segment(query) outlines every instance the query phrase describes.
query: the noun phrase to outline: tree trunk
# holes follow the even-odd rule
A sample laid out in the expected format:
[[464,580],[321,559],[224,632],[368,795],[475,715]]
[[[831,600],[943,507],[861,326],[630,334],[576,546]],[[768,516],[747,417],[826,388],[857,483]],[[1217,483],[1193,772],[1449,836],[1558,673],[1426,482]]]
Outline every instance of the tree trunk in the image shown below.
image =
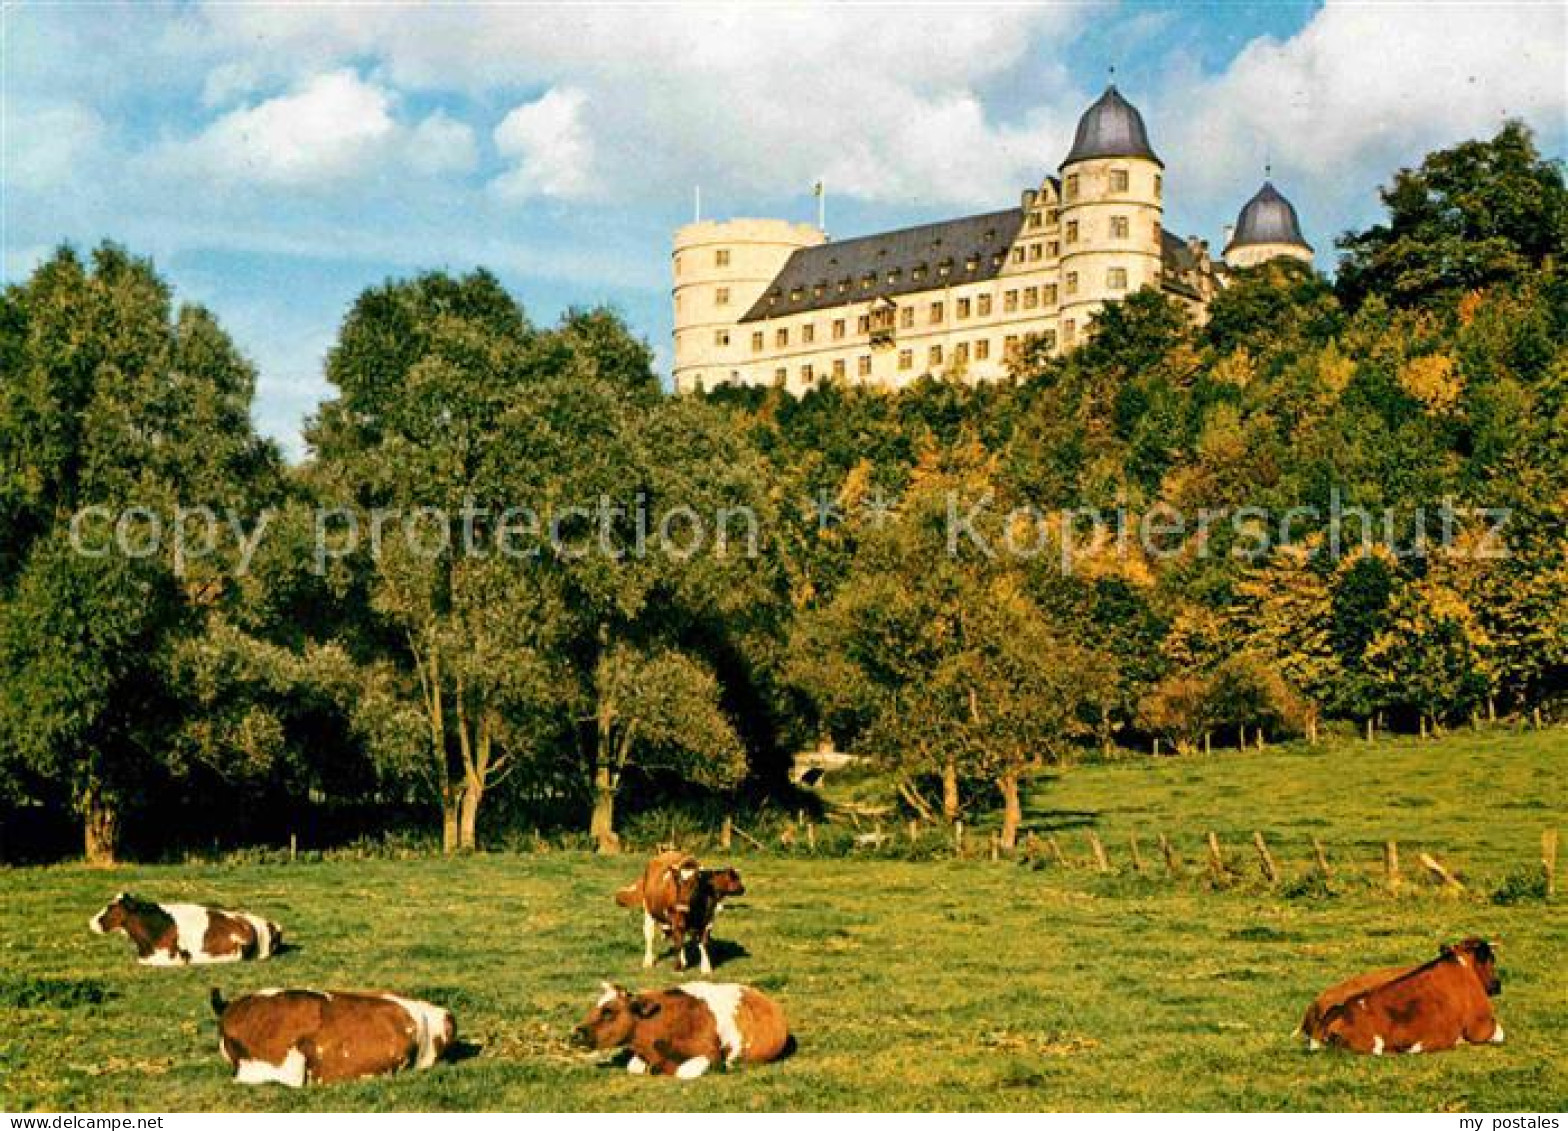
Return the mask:
[[997,782],[1004,800],[1003,820],[1000,833],[1000,845],[1004,850],[1012,851],[1016,845],[1022,817],[1018,776],[1015,772],[1001,775]]
[[119,831],[118,812],[97,786],[89,786],[84,793],[81,806],[84,822],[84,853],[87,865],[106,867],[115,865]]
[[942,770],[942,807],[944,819],[950,824],[956,822],[960,815],[960,803],[958,777],[956,762],[949,758],[944,764]]
[[454,854],[460,846],[460,811],[462,806],[463,794],[461,790],[453,789],[443,789],[441,798],[442,814],[442,852],[447,855]]
[[477,817],[484,789],[477,781],[469,781],[463,793],[459,810],[458,846],[461,850],[474,851],[477,847],[476,833],[477,825]]
[[602,767],[596,771],[594,786],[594,801],[590,824],[590,833],[594,840],[599,853],[607,855],[617,854],[620,850],[620,839],[614,829],[614,811],[616,792],[616,781],[608,768]]

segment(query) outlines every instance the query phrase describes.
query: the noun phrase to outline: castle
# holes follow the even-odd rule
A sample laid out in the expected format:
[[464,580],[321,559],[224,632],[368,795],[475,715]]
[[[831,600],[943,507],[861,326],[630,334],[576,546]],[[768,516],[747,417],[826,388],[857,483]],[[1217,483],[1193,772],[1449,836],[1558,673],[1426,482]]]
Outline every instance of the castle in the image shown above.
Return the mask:
[[1267,181],[1243,208],[1218,260],[1211,258],[1206,240],[1178,237],[1164,228],[1164,164],[1152,149],[1141,114],[1112,85],[1083,115],[1058,174],[1023,192],[1018,207],[836,242],[815,226],[771,219],[695,222],[677,230],[673,244],[674,380],[677,391],[711,389],[723,384],[776,385],[800,393],[827,379],[896,388],[926,373],[982,380],[1006,376],[1008,360],[1028,337],[1040,336],[1053,351],[1068,351],[1082,340],[1097,310],[1143,287],[1154,287],[1187,306],[1198,320],[1232,271],[1282,256],[1312,262],[1294,207]]

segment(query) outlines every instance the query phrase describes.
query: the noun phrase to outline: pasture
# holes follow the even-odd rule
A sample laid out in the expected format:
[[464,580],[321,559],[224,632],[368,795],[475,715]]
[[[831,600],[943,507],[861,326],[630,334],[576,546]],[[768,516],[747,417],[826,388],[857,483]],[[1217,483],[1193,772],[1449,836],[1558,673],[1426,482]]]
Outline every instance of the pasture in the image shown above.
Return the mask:
[[[1033,783],[1028,823],[1069,849],[1072,867],[987,861],[733,852],[749,891],[719,918],[716,979],[752,982],[784,1003],[800,1045],[791,1060],[689,1082],[628,1077],[567,1045],[602,977],[640,988],[677,982],[669,963],[643,973],[639,919],[610,900],[642,862],[562,852],[441,859],[331,859],[88,870],[76,867],[0,870],[0,1101],[6,1109],[740,1109],[1234,1109],[1559,1110],[1568,1104],[1568,920],[1562,896],[1493,903],[1492,891],[1536,860],[1543,827],[1568,824],[1568,731],[1261,751],[1077,768]],[[273,984],[394,989],[451,1007],[474,1054],[424,1074],[295,1092],[233,1086],[217,1053],[207,987],[233,994]],[[1503,994],[1496,1003],[1509,1043],[1430,1056],[1373,1059],[1304,1051],[1290,1034],[1309,999],[1328,982],[1370,967],[1426,959],[1441,941],[1473,933],[1502,938]],[[155,898],[210,901],[268,913],[299,947],[268,963],[177,969],[137,968],[125,939],[91,936],[85,921],[120,887]],[[1138,832],[1150,859],[1160,831],[1176,839],[1191,871],[1181,880],[1126,868],[1128,832]],[[1218,889],[1197,872],[1203,833],[1218,831],[1240,875]],[[1406,890],[1393,897],[1376,883],[1377,851],[1392,837],[1408,850]],[[1315,833],[1342,874],[1329,894],[1299,883]],[[1433,851],[1469,884],[1465,895],[1446,895],[1415,872],[1419,850]],[[1247,839],[1256,828],[1266,834],[1287,876],[1273,891],[1258,882]],[[1109,876],[1084,866],[1083,827],[1097,828],[1119,871]]]

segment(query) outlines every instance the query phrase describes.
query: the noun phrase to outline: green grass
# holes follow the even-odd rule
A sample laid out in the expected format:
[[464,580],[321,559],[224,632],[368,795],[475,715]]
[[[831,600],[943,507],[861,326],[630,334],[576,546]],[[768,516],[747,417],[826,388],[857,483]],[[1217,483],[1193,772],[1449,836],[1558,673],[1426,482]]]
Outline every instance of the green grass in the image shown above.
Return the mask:
[[[1568,1007],[1562,974],[1568,941],[1562,898],[1493,904],[1491,888],[1536,859],[1542,827],[1564,824],[1568,733],[1342,746],[1326,754],[1290,750],[1086,767],[1034,784],[1029,818],[1083,860],[1082,821],[1091,821],[1112,849],[1120,874],[971,860],[813,859],[738,854],[750,891],[721,921],[720,935],[745,949],[723,961],[716,976],[755,983],[784,1002],[800,1044],[791,1060],[691,1082],[631,1078],[570,1049],[565,1039],[605,977],[644,987],[676,981],[668,965],[643,975],[639,922],[608,898],[637,864],[570,853],[462,858],[0,871],[0,1100],[7,1109],[1102,1109],[1559,1110],[1568,1103]],[[231,994],[271,984],[392,988],[449,1005],[479,1055],[420,1075],[301,1091],[233,1086],[219,1057],[205,991],[215,983]],[[1497,1003],[1509,1044],[1423,1057],[1375,1059],[1302,1052],[1290,1034],[1306,1002],[1326,983],[1365,968],[1425,958],[1441,940],[1472,933],[1501,936],[1505,991]],[[124,940],[91,936],[85,919],[122,886],[162,899],[201,899],[266,911],[301,947],[268,963],[188,969],[136,968]],[[1288,898],[1248,878],[1224,890],[1126,872],[1126,833],[1176,836],[1190,865],[1209,828],[1221,834],[1241,873],[1256,871],[1243,839],[1264,830],[1291,877],[1305,868],[1307,836],[1318,834],[1347,875],[1330,898]],[[1470,880],[1470,894],[1446,898],[1415,875],[1396,899],[1370,882],[1378,844],[1391,837],[1408,846],[1407,875],[1417,850],[1431,850]]]

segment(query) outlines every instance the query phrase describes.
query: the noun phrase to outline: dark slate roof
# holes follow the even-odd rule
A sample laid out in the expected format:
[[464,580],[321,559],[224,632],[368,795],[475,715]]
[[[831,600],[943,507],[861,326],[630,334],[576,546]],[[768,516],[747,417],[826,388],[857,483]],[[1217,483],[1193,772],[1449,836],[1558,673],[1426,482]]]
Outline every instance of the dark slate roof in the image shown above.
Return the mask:
[[1161,251],[1162,255],[1162,271],[1161,286],[1163,290],[1194,299],[1201,297],[1198,291],[1180,277],[1199,267],[1197,255],[1184,239],[1162,227]]
[[1023,209],[1016,208],[803,248],[794,251],[770,286],[740,320],[751,322],[938,288],[944,285],[986,280],[997,276],[1024,221]]
[[1078,124],[1072,149],[1062,163],[1063,167],[1084,159],[1112,157],[1135,157],[1149,159],[1163,167],[1163,163],[1152,150],[1145,125],[1139,111],[1123,98],[1112,84],[1082,116]]
[[1234,234],[1223,253],[1240,246],[1263,244],[1289,244],[1312,250],[1303,237],[1296,211],[1291,203],[1275,189],[1271,182],[1265,181],[1262,187],[1243,207],[1239,213]]

